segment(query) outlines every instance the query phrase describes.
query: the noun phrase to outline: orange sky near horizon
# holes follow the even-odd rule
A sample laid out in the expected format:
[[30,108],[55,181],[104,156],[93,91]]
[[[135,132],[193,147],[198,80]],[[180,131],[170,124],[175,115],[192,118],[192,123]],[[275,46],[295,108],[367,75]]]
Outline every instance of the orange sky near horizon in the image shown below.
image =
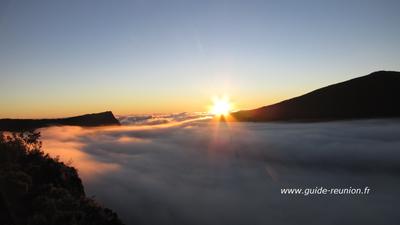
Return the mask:
[[[152,100],[139,102],[131,101],[122,98],[120,101],[101,101],[101,99],[95,99],[90,102],[79,102],[79,101],[67,103],[63,102],[58,103],[50,102],[36,102],[21,104],[15,103],[1,110],[0,114],[0,118],[32,118],[36,119],[41,118],[59,118],[106,111],[112,111],[116,115],[142,114],[163,113],[197,112],[207,112],[212,104],[212,96],[195,99],[191,98],[186,99],[177,99],[169,101],[157,100],[159,101]],[[233,105],[232,111],[244,109],[252,109],[278,102],[287,98],[287,96],[272,96],[269,98],[256,98],[252,99],[244,98],[236,98],[229,96],[229,100]],[[219,97],[219,95],[214,96]]]

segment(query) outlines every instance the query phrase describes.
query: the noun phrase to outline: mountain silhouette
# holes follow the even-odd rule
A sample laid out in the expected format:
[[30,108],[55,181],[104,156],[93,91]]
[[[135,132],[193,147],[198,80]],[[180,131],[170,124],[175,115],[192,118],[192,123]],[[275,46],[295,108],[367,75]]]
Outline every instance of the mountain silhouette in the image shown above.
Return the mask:
[[298,97],[290,99],[271,105],[251,110],[246,110],[235,112],[231,114],[237,121],[276,121],[289,120],[298,121],[355,119],[400,117],[400,72],[390,71],[377,71],[365,76],[360,77],[318,89]]
[[96,113],[66,118],[52,119],[0,119],[0,131],[16,131],[33,130],[38,128],[56,125],[84,126],[87,127],[99,126],[112,125],[120,125],[119,121],[116,119],[111,111],[105,111],[107,112]]

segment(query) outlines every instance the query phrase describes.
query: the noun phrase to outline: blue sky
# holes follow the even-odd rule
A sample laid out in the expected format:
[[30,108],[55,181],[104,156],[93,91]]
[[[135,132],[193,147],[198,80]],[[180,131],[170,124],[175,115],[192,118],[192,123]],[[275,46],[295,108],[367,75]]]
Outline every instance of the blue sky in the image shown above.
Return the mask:
[[252,108],[272,103],[307,92],[319,87],[369,73],[378,70],[400,70],[400,1],[185,1],[12,1],[2,0],[0,4],[0,117],[46,117],[70,115],[95,111],[112,110],[118,114],[161,112],[203,111],[214,95],[228,95],[237,108]]

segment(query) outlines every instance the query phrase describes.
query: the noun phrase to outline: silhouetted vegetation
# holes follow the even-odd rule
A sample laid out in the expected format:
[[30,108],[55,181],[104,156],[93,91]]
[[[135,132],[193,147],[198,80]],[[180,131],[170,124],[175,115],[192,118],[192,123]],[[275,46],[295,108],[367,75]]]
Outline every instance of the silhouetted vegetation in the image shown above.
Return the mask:
[[85,197],[85,193],[80,179],[75,169],[44,153],[41,149],[40,133],[32,132],[0,134],[0,224],[5,225],[74,225],[112,225],[122,224],[115,213],[110,210],[101,206],[92,199]]

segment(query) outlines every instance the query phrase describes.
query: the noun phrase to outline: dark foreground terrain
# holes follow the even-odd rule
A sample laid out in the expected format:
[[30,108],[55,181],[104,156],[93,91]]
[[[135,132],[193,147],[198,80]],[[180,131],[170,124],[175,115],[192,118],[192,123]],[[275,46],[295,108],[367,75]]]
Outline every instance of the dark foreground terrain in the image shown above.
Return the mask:
[[400,72],[386,71],[378,71],[364,76],[318,89],[304,95],[280,102],[280,103],[262,107],[257,109],[240,111],[231,114],[239,121],[285,121],[283,120],[308,121],[313,120],[320,121],[350,119],[379,118],[385,118],[400,117],[400,104],[398,104],[400,97]]
[[118,225],[122,224],[115,213],[108,209],[103,207],[91,198],[86,197],[83,186],[75,168],[68,166],[61,162],[56,158],[51,158],[41,150],[41,143],[38,139],[40,133],[30,133],[6,135],[0,133],[0,224],[5,225],[90,225]]
[[50,126],[55,125],[83,126],[84,127],[103,126],[110,125],[120,125],[119,121],[116,119],[111,111],[96,113],[83,115],[74,117],[54,119],[0,119],[0,131],[20,131],[33,130],[38,128]]

